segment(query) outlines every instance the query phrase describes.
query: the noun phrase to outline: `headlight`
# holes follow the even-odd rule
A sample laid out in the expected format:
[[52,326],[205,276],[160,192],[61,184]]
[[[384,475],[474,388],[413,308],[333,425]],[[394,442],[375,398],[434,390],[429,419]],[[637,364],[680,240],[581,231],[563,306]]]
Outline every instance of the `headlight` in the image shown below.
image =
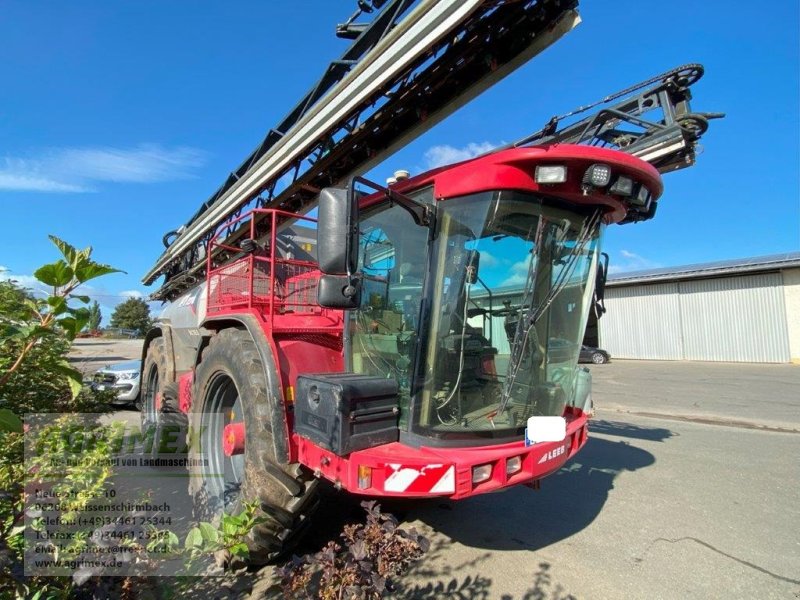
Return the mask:
[[140,374],[135,371],[131,371],[133,372],[123,372],[119,373],[118,378],[118,380],[133,380],[138,378]]

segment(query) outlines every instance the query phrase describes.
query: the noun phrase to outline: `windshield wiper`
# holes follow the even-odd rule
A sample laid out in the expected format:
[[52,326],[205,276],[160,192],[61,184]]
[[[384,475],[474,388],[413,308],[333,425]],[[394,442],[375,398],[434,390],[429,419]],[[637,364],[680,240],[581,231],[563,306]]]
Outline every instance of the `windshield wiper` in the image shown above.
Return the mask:
[[505,411],[522,364],[531,334],[533,334],[533,343],[538,346],[538,338],[535,332],[535,325],[554,300],[567,285],[586,246],[594,236],[601,219],[601,211],[597,209],[584,224],[576,239],[576,244],[567,258],[567,263],[551,287],[548,294],[536,308],[533,307],[534,284],[538,262],[538,256],[543,228],[544,218],[540,222],[526,280],[525,295],[520,306],[518,322],[511,350],[511,358],[497,410],[486,417],[493,423],[493,417]]

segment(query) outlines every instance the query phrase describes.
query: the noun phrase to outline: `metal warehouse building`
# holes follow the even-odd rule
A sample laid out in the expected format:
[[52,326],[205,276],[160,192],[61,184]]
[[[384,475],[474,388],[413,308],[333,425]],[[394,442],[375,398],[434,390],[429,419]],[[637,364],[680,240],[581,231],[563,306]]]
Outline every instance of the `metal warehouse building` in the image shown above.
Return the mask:
[[749,362],[800,363],[800,252],[753,258],[627,273],[609,277],[605,297],[607,312],[599,321],[599,344],[617,358]]

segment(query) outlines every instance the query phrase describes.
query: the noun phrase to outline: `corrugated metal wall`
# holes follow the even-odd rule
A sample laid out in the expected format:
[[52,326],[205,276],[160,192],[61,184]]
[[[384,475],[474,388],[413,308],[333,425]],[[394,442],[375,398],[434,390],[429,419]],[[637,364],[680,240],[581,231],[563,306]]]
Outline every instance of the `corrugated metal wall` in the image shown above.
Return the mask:
[[746,276],[606,288],[607,312],[599,322],[601,346],[618,358],[752,362],[786,362],[790,360],[788,332],[781,273],[772,273]]
[[600,337],[600,345],[611,353],[612,357],[649,359],[654,360],[679,360],[683,358],[683,351],[681,339],[681,316],[678,286],[677,282],[658,284],[607,288],[605,298],[607,311],[599,321]]

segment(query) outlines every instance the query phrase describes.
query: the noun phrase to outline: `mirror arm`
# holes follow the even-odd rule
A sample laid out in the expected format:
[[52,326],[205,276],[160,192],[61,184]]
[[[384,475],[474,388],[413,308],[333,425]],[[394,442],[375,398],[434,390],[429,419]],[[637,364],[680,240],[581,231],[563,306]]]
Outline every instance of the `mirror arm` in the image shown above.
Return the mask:
[[431,227],[434,221],[434,211],[430,206],[416,201],[405,195],[375,183],[359,176],[355,176],[351,180],[350,186],[360,183],[377,191],[383,192],[389,201],[397,204],[410,213],[415,223],[420,226]]

